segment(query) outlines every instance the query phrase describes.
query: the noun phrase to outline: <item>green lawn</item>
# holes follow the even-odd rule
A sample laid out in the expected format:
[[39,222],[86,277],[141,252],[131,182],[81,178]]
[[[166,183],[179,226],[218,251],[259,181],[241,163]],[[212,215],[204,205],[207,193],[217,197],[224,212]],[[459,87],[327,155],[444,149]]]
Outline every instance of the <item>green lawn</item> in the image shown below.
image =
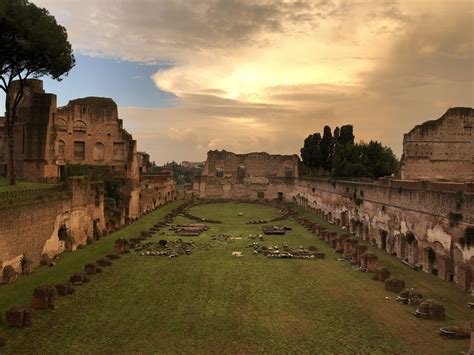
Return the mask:
[[47,188],[52,186],[52,184],[41,183],[24,181],[25,180],[18,179],[16,185],[9,185],[9,183],[8,179],[4,177],[0,177],[0,192],[9,191],[25,190],[30,189]]
[[[454,353],[468,349],[468,340],[443,340],[434,332],[443,324],[467,325],[473,314],[466,306],[467,296],[453,285],[427,274],[406,268],[395,259],[377,250],[381,263],[395,275],[404,278],[409,286],[418,288],[426,295],[442,301],[447,306],[448,319],[444,322],[421,320],[413,316],[414,307],[398,305],[394,300],[396,295],[385,291],[382,283],[371,280],[371,274],[354,271],[348,263],[337,261],[338,256],[324,243],[291,220],[281,222],[294,228],[285,236],[265,237],[264,244],[279,245],[287,241],[291,247],[315,245],[327,254],[324,260],[301,260],[269,259],[255,255],[245,246],[253,241],[248,239],[248,233],[259,233],[261,226],[244,224],[249,219],[270,219],[279,215],[277,210],[267,206],[233,203],[196,206],[189,212],[200,217],[221,220],[224,224],[213,224],[208,232],[191,239],[212,244],[211,250],[195,249],[192,255],[170,259],[166,257],[143,257],[136,253],[128,254],[98,275],[93,276],[90,283],[77,288],[76,294],[62,298],[56,310],[38,312],[33,327],[20,330],[3,328],[10,340],[1,353],[201,353],[205,354],[240,353],[392,353]],[[111,251],[114,237],[135,235],[138,231],[155,223],[166,211],[162,209],[148,215],[130,227],[74,253],[67,253],[55,268],[44,268],[12,285],[0,287],[0,311],[15,303],[29,301],[34,285],[62,281],[73,271],[80,270],[83,264]],[[233,243],[211,240],[211,236],[223,233],[240,238]],[[154,240],[179,238],[166,231],[166,236],[154,236]],[[231,257],[232,251],[243,251],[244,258]],[[182,216],[176,222],[187,222]]]

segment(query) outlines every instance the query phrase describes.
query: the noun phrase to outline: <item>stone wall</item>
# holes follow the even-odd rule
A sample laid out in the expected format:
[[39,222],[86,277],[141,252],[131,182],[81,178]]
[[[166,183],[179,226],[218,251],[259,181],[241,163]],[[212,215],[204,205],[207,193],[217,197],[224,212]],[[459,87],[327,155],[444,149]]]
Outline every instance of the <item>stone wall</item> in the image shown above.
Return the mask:
[[94,227],[102,232],[105,228],[103,190],[102,184],[91,183],[85,178],[68,179],[67,187],[57,187],[4,193],[0,193],[0,255],[0,270],[8,264],[20,271],[20,258],[24,255],[33,262],[33,267],[39,266],[42,255],[46,254],[51,257],[64,251],[66,246],[65,237],[59,232],[61,228],[67,234],[72,242],[71,248],[86,244],[88,238],[94,238]]
[[152,173],[147,174],[141,174],[140,179],[140,214],[146,214],[170,202],[177,200],[178,196],[178,193],[176,189],[176,184],[172,177],[168,174]]
[[474,181],[474,109],[462,107],[450,108],[441,118],[415,126],[410,132],[404,135],[403,150],[400,172],[402,179],[422,179],[467,180]]
[[271,155],[265,152],[244,154],[236,154],[231,152],[214,150],[216,151],[209,151],[205,165],[201,175],[204,176],[214,177],[219,175],[219,171],[223,173],[225,177],[232,178],[238,178],[238,168],[241,167],[245,178],[258,177],[286,177],[290,175],[297,178],[299,174],[298,166],[300,161],[297,155]]
[[295,155],[272,155],[264,153],[237,154],[225,151],[210,151],[201,175],[193,182],[193,192],[195,196],[202,198],[219,198],[254,199],[261,198],[270,199],[281,198],[287,193],[291,191],[294,178],[299,177],[299,158]]
[[[435,184],[431,182],[433,189],[410,188],[399,182],[392,185],[384,184],[341,181],[325,179],[300,179],[295,182],[295,189],[287,198],[293,198],[296,203],[314,212],[323,218],[341,226],[358,236],[367,240],[408,263],[418,266],[427,272],[436,274],[441,278],[462,284],[464,270],[474,268],[474,248],[462,247],[460,240],[466,228],[474,225],[474,194],[471,189],[471,184],[466,184],[465,190],[470,192],[461,192],[443,191],[442,187],[437,191]],[[455,213],[463,218],[459,221],[454,221],[452,217]],[[470,288],[470,282],[461,286],[466,289]]]

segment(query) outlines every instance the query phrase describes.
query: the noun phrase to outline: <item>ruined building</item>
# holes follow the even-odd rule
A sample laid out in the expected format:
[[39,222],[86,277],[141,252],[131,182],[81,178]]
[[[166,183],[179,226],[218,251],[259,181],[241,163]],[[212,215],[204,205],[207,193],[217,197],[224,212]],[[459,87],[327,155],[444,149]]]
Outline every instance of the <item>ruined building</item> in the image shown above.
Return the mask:
[[436,120],[428,121],[416,126],[408,133],[404,135],[403,144],[403,153],[400,171],[402,179],[447,180],[474,181],[474,109],[462,107],[449,109],[442,117]]
[[376,182],[347,181],[324,178],[298,177],[298,158],[294,156],[272,156],[265,153],[241,154],[214,151],[210,152],[201,176],[194,181],[193,194],[199,198],[218,198],[281,199],[292,201],[333,224],[339,225],[352,235],[366,240],[400,259],[407,265],[434,274],[443,279],[453,281],[465,290],[470,290],[474,271],[474,193],[473,168],[474,158],[472,129],[474,109],[469,108],[452,108],[439,119],[415,127],[404,137],[404,153],[401,170],[403,179],[383,178]]
[[208,152],[208,156],[201,174],[195,181],[193,185],[193,191],[197,197],[251,199],[262,198],[271,199],[278,198],[282,199],[284,195],[292,190],[293,182],[299,175],[298,165],[300,161],[298,155],[272,155],[265,153],[235,154],[231,152],[217,150]]
[[[87,239],[110,232],[177,198],[176,186],[171,174],[154,174],[151,170],[150,156],[146,153],[137,151],[137,143],[123,127],[115,101],[109,98],[90,97],[71,100],[65,107],[56,107],[56,95],[44,92],[42,80],[27,80],[25,87],[25,93],[19,108],[19,120],[15,129],[15,157],[17,177],[30,181],[45,182],[64,182],[65,184],[40,191],[31,190],[0,193],[0,267],[11,264],[16,266],[23,253],[37,265],[42,254],[54,255],[65,249],[68,241],[77,246],[86,243]],[[0,117],[0,174],[7,175],[7,153],[5,147],[4,119]],[[112,188],[101,182],[104,177],[115,184]],[[66,178],[86,175],[92,178]],[[11,90],[18,90],[17,81]],[[109,189],[116,195],[111,197]]]

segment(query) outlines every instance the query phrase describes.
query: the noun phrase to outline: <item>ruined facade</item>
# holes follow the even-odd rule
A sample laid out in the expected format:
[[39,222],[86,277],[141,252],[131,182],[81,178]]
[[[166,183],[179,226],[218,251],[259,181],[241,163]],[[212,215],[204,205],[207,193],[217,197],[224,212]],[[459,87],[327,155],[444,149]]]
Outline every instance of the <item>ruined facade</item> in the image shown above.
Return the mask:
[[[15,131],[15,140],[16,144],[15,159],[17,177],[31,181],[48,182],[57,182],[63,179],[69,167],[86,165],[103,168],[108,174],[123,178],[124,182],[122,191],[126,205],[116,223],[121,224],[139,217],[141,213],[140,200],[140,173],[152,174],[149,154],[137,151],[137,143],[123,127],[123,121],[119,119],[117,105],[111,98],[89,97],[72,100],[64,107],[56,107],[56,95],[44,92],[42,80],[28,80],[25,85],[23,98],[20,104],[18,113],[19,119]],[[4,148],[6,139],[1,139],[0,150],[0,173],[7,174],[7,152]],[[19,82],[14,82],[13,91],[18,90]],[[3,134],[3,120],[0,120],[0,130]]]
[[293,182],[299,175],[299,157],[295,155],[271,155],[267,153],[236,154],[231,152],[217,150],[208,152],[208,156],[201,174],[195,181],[193,185],[193,191],[196,197],[223,198],[235,198],[250,199],[263,198],[268,199],[283,198],[284,194],[292,190]]
[[418,179],[431,180],[438,179],[443,180],[474,181],[474,109],[462,107],[449,109],[442,117],[436,120],[428,121],[416,126],[408,133],[404,135],[403,144],[403,153],[400,170],[401,179]]
[[[18,110],[19,119],[15,131],[15,140],[16,144],[15,157],[17,177],[32,181],[49,182],[59,181],[64,174],[66,165],[83,164],[110,166],[113,170],[130,178],[138,179],[138,170],[137,161],[136,142],[128,132],[122,127],[122,121],[118,117],[117,105],[111,98],[90,97],[72,100],[64,107],[56,107],[56,95],[47,93],[43,89],[43,82],[39,80],[28,80],[25,85],[25,93]],[[6,174],[7,150],[1,149],[0,154],[2,168]],[[12,90],[16,92],[19,82],[14,82]]]
[[[146,153],[137,151],[137,143],[124,128],[119,117],[116,103],[111,98],[90,97],[72,100],[66,106],[57,108],[56,95],[45,93],[42,80],[28,80],[25,85],[25,93],[19,107],[17,124],[14,132],[16,173],[18,178],[41,182],[65,182],[51,188],[0,193],[0,269],[9,264],[18,269],[20,258],[24,255],[37,266],[43,253],[52,257],[67,248],[85,244],[88,238],[108,233],[167,203],[177,199],[176,185],[169,173],[154,174],[151,170],[150,156]],[[4,119],[0,117],[0,174],[7,175],[7,158]],[[121,195],[117,199],[107,196],[106,186],[101,182],[92,182],[84,178],[67,176],[83,175],[94,176],[94,172],[98,173],[96,180],[106,177],[111,181],[118,182],[114,193]],[[11,90],[18,90],[16,81]],[[66,187],[65,191],[55,191]]]
[[455,183],[451,184],[431,182],[410,182],[398,180],[388,180],[377,183],[368,183],[305,178],[296,180],[294,192],[287,196],[301,206],[308,209],[324,219],[342,227],[404,261],[409,265],[419,267],[429,273],[433,273],[446,280],[454,281],[466,290],[471,288],[472,272],[474,268],[474,249],[463,240],[466,228],[474,228],[474,183]]
[[[430,121],[416,127],[404,137],[404,154],[400,171],[402,179],[383,178],[374,183],[332,180],[328,178],[306,178],[298,176],[298,160],[296,156],[271,156],[265,153],[257,153],[240,155],[226,152],[210,151],[201,176],[193,183],[193,194],[200,198],[248,198],[283,199],[294,202],[332,223],[339,225],[354,235],[366,240],[400,259],[409,266],[419,268],[443,279],[453,281],[466,290],[470,289],[474,271],[474,174],[473,167],[474,159],[472,127],[474,110],[469,108],[452,108],[437,121]],[[287,171],[293,171],[292,179],[285,180]]]

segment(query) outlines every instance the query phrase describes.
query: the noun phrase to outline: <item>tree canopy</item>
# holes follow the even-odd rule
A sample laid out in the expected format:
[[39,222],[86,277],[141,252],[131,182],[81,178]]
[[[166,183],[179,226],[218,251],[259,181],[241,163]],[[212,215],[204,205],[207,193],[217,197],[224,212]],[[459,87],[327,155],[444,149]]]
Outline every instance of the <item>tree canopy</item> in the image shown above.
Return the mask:
[[352,125],[346,125],[334,128],[334,134],[331,134],[331,130],[329,126],[324,126],[324,133],[322,139],[320,133],[315,133],[307,137],[301,150],[301,156],[303,163],[311,175],[323,174],[330,175],[337,177],[364,177],[377,178],[391,175],[397,170],[399,162],[391,149],[376,141],[371,141],[368,143],[354,143],[355,138]]
[[[25,83],[27,79],[49,76],[55,80],[59,80],[70,71],[75,64],[71,46],[68,41],[66,29],[57,23],[54,17],[44,8],[40,8],[26,0],[1,0],[0,5],[0,55],[1,77],[0,88],[6,93],[5,106],[6,111],[5,126],[8,147],[8,167],[11,184],[15,182],[14,157],[14,130],[17,118],[17,109],[23,97]],[[12,84],[14,80],[18,80],[19,84],[13,93]]]

